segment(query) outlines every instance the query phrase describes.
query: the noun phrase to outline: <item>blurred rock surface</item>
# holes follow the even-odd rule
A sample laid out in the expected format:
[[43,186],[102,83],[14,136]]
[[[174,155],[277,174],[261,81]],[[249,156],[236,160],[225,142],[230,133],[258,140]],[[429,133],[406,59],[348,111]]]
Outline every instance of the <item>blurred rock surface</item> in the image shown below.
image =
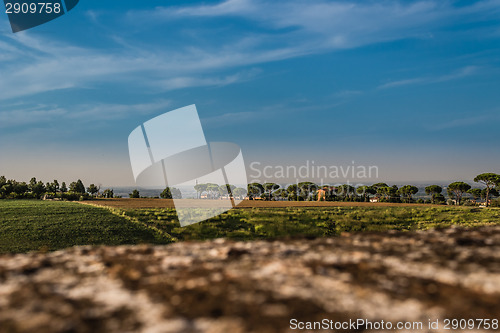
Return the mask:
[[361,318],[376,321],[423,321],[448,318],[500,318],[500,226],[491,226],[468,230],[457,228],[419,232],[392,232],[376,234],[349,234],[334,238],[241,242],[222,240],[180,243],[163,246],[78,247],[51,253],[35,253],[0,256],[0,332],[215,332],[291,332],[289,321],[294,318],[300,321],[319,321],[326,318],[335,321],[347,321]]

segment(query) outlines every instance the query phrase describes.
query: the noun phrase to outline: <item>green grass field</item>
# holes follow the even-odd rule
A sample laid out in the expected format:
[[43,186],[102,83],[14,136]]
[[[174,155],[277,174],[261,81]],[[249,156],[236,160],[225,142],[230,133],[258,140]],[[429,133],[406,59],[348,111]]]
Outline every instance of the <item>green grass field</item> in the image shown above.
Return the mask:
[[470,227],[492,224],[500,224],[500,209],[485,209],[461,207],[406,207],[315,207],[303,208],[299,207],[277,208],[253,208],[235,209],[204,222],[181,228],[175,217],[175,209],[126,209],[121,213],[132,218],[136,221],[155,228],[169,234],[177,240],[199,240],[223,237],[234,239],[245,240],[300,236],[318,237],[339,235],[343,232],[355,232],[401,230],[405,231],[414,230],[426,230],[430,228],[443,228],[455,225]]
[[43,250],[54,250],[79,245],[94,245],[101,244],[110,245],[147,243],[166,244],[173,241],[194,240],[202,240],[223,237],[232,239],[245,240],[301,236],[316,237],[335,236],[345,232],[385,231],[390,230],[425,230],[431,228],[441,228],[457,225],[470,227],[491,224],[500,224],[500,209],[485,209],[462,207],[413,207],[409,206],[395,207],[319,207],[253,208],[235,209],[204,222],[181,228],[175,214],[175,210],[155,208],[132,209],[102,208],[76,203],[20,200],[16,201],[0,200],[0,253],[12,253]]
[[43,250],[54,250],[79,245],[102,244],[111,245],[149,243],[169,243],[168,239],[157,232],[143,225],[134,223],[122,217],[116,216],[106,209],[88,206],[77,203],[23,200],[14,201],[6,200],[0,200],[0,253],[14,253]]

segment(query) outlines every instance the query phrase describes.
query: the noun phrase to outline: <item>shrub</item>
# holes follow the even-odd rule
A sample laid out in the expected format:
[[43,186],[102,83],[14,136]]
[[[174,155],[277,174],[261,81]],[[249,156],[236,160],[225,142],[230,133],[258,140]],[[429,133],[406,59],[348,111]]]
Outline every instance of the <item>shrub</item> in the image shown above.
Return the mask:
[[70,201],[75,201],[79,200],[80,196],[79,194],[71,192],[66,192],[68,193],[64,193],[61,195],[62,199]]

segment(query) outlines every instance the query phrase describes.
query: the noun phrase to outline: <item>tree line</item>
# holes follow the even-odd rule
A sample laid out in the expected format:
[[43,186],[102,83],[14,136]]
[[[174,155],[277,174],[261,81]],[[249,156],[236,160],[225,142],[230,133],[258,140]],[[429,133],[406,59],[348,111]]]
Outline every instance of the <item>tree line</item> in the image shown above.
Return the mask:
[[[444,188],[438,185],[430,185],[425,188],[425,193],[431,197],[426,200],[421,199],[415,200],[414,196],[419,192],[419,187],[412,185],[405,185],[400,187],[383,183],[355,187],[348,184],[332,186],[326,185],[321,186],[311,182],[302,182],[282,188],[278,183],[256,183],[248,184],[247,189],[237,187],[233,185],[221,185],[210,183],[194,185],[198,198],[216,199],[226,195],[254,200],[325,201],[350,201],[367,202],[374,198],[381,202],[422,203],[443,204],[448,202],[443,194],[445,188],[450,202],[457,205],[468,203],[475,203],[479,200],[484,200],[486,206],[490,205],[490,199],[500,196],[500,175],[493,173],[483,173],[474,177],[474,182],[481,184],[483,188],[473,188],[467,183],[461,181],[452,183]],[[83,200],[93,198],[114,198],[114,190],[108,188],[101,192],[100,186],[93,184],[86,187],[80,179],[70,183],[68,187],[65,182],[59,183],[58,179],[51,182],[44,183],[34,177],[27,183],[9,179],[4,176],[0,176],[0,199],[33,199],[50,198],[66,200]],[[165,199],[182,199],[182,194],[179,189],[167,187],[159,196]],[[128,194],[130,198],[139,198],[140,194],[137,189]]]
[[114,193],[113,189],[106,189],[101,192],[100,186],[96,186],[95,184],[91,184],[86,188],[83,183],[79,178],[77,181],[72,182],[67,186],[66,182],[59,183],[58,179],[51,182],[44,183],[38,180],[34,177],[28,182],[20,182],[12,179],[8,179],[4,176],[0,176],[0,199],[36,199],[49,198],[67,200],[80,200],[99,197],[106,198],[114,198]]
[[205,184],[198,184],[193,187],[197,193],[197,198],[201,198],[204,192],[207,199],[216,199],[222,196],[228,195],[231,197],[237,197],[244,198],[247,194],[247,190],[228,184],[220,185],[212,183],[207,183]]
[[[484,188],[473,188],[467,183],[461,181],[451,183],[445,188],[438,185],[432,185],[425,187],[425,193],[431,197],[427,200],[421,199],[415,200],[414,196],[419,192],[419,187],[412,185],[406,185],[399,187],[395,185],[390,186],[385,183],[378,183],[368,186],[361,186],[355,187],[348,184],[334,186],[324,185],[320,186],[311,182],[301,182],[297,184],[292,184],[284,188],[275,183],[253,183],[248,185],[248,199],[253,200],[257,199],[264,200],[314,201],[350,201],[367,202],[374,198],[380,202],[411,203],[454,204],[459,205],[464,204],[465,197],[473,204],[480,200],[484,200],[487,207],[490,203],[492,197],[499,197],[500,183],[500,175],[493,173],[482,173],[474,178],[474,182],[481,184]],[[445,189],[449,199],[448,202],[443,194]]]
[[[234,197],[244,198],[247,194],[247,190],[243,188],[239,188],[233,185],[220,185],[212,183],[206,183],[204,184],[198,184],[194,186],[194,188],[197,194],[197,199],[203,198],[208,199],[218,199],[225,196]],[[160,195],[160,198],[167,199],[182,199],[182,194],[180,190],[176,188],[172,187],[166,187]],[[140,193],[137,189],[128,194],[130,198],[141,198]]]
[[[167,187],[160,193],[160,198],[167,199],[182,199],[182,194],[180,190],[176,188],[173,188]],[[141,198],[141,196],[139,190],[135,189],[130,193],[129,194],[129,198]]]

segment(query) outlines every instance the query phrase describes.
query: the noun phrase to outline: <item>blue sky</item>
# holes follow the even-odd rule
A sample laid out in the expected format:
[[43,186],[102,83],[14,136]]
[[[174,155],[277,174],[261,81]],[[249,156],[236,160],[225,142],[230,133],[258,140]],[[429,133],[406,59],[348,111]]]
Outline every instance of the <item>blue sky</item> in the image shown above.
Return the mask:
[[257,161],[265,165],[303,165],[307,159],[322,165],[378,165],[382,181],[428,181],[467,180],[482,172],[500,172],[500,152],[497,135],[500,123],[500,0],[466,1],[296,1],[102,1],[82,0],[74,10],[56,20],[25,32],[12,34],[5,13],[0,16],[0,173],[12,178],[27,180],[33,176],[46,180],[55,178],[70,181],[76,178],[105,185],[130,185],[134,183],[128,158],[127,137],[135,127],[153,117],[182,106],[196,103],[208,141],[233,141],[241,146],[247,163]]

